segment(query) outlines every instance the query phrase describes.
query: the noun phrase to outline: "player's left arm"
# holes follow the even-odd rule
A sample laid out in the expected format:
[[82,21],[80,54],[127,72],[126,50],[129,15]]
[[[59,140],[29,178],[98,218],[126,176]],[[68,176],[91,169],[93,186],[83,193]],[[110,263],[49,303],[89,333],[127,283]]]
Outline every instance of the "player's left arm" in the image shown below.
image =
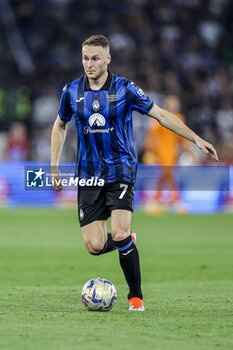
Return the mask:
[[161,125],[194,143],[204,152],[209,155],[216,161],[218,161],[218,156],[216,151],[214,147],[209,143],[203,139],[201,138],[196,134],[183,122],[175,115],[172,113],[164,109],[159,107],[155,104],[154,104],[152,108],[149,112],[148,115],[157,120]]

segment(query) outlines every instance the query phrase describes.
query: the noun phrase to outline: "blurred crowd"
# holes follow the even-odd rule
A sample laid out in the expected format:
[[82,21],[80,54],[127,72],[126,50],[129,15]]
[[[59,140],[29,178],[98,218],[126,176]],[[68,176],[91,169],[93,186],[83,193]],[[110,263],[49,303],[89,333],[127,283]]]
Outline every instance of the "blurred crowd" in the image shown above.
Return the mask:
[[[83,74],[81,62],[81,44],[89,35],[102,33],[110,39],[112,58],[111,71],[132,80],[142,87],[159,106],[164,106],[167,96],[175,96],[180,104],[179,111],[193,130],[213,144],[217,148],[220,157],[225,164],[233,163],[233,2],[229,0],[81,0],[10,0],[16,22],[32,60],[34,69],[26,74],[20,73],[9,48],[3,26],[1,29],[1,52],[5,52],[1,60],[1,65],[5,67],[0,73],[1,82],[0,91],[0,125],[6,139],[0,142],[5,148],[2,158],[9,159],[28,159],[42,161],[50,161],[50,140],[51,128],[57,113],[62,87],[68,82]],[[146,140],[152,126],[150,119],[135,113],[134,120],[135,139],[139,155],[139,161],[146,160]],[[71,123],[62,159],[64,161],[74,161],[76,152],[76,140],[75,129]],[[13,151],[15,128],[21,129],[20,134],[24,141],[16,140],[15,147],[21,148],[21,153]],[[188,152],[181,149],[180,156]],[[205,158],[198,161],[205,162]]]

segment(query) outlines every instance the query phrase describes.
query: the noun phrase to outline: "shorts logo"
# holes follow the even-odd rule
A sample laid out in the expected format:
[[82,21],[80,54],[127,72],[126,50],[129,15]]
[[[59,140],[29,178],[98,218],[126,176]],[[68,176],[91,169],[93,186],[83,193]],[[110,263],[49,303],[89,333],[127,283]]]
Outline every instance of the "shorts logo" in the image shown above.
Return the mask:
[[27,173],[27,179],[26,186],[29,187],[43,187],[44,183],[43,178],[43,174],[45,174],[45,173],[41,167],[39,170],[27,170],[26,175]]
[[83,219],[84,217],[84,213],[82,209],[80,207],[80,219]]
[[147,96],[144,91],[140,88],[137,90],[137,94],[144,100],[148,99],[147,98]]
[[90,116],[88,121],[90,126],[104,126],[105,124],[105,120],[104,116],[98,113],[95,113]]

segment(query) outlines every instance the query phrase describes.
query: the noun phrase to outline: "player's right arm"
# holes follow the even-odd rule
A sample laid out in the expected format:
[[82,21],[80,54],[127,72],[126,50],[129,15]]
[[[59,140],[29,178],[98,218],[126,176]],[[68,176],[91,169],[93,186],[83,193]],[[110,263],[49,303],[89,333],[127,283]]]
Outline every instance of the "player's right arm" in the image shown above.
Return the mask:
[[61,174],[59,168],[59,161],[66,137],[67,127],[67,123],[61,120],[61,119],[58,115],[57,118],[55,122],[52,130],[51,141],[51,178],[53,185],[54,189],[57,191],[61,191],[62,187],[60,182],[61,178]]

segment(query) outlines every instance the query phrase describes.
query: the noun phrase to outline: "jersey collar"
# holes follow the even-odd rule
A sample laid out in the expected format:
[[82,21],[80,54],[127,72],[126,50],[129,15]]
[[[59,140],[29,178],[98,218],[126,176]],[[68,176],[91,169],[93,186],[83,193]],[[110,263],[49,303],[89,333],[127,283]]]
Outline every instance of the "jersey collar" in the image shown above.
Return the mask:
[[[108,75],[107,79],[104,84],[102,88],[99,90],[104,90],[108,91],[110,88],[112,80],[113,74],[109,71],[108,70]],[[88,80],[86,75],[85,74],[84,86],[84,90],[87,91],[92,91],[92,89],[90,88]]]

